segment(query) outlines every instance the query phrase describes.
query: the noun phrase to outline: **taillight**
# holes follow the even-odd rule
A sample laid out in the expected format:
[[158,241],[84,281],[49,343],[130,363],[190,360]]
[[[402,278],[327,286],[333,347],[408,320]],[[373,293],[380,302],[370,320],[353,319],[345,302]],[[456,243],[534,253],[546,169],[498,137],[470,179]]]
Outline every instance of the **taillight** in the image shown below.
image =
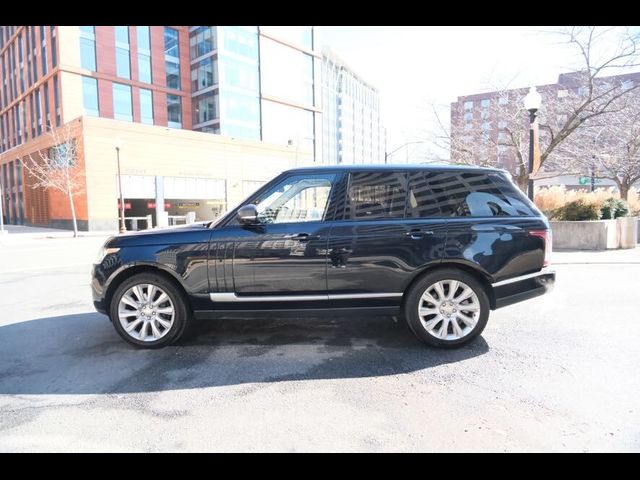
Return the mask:
[[543,239],[544,243],[544,259],[543,266],[545,267],[550,265],[552,245],[552,230],[530,230],[529,233],[531,236],[535,236]]

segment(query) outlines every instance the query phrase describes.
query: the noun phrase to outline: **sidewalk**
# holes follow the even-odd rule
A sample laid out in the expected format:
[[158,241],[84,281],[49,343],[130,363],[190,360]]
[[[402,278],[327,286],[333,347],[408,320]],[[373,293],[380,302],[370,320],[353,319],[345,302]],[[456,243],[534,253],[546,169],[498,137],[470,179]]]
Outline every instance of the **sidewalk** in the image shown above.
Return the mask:
[[640,246],[633,249],[623,249],[595,251],[583,250],[553,250],[551,257],[551,265],[572,264],[640,264]]
[[[4,225],[5,233],[0,233],[0,245],[7,245],[45,239],[68,238],[73,238],[73,230],[58,229],[41,227],[14,225]],[[96,231],[86,232],[80,231],[78,234],[79,237],[106,237],[111,235],[115,235],[119,232],[115,231]]]

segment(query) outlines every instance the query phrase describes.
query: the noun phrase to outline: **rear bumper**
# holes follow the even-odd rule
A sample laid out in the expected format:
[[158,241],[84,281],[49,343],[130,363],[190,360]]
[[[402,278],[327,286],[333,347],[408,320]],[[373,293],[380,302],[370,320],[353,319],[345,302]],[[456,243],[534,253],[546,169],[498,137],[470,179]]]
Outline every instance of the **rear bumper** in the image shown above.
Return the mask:
[[492,284],[494,295],[494,309],[500,308],[545,294],[553,289],[555,282],[556,275],[555,271],[548,269],[543,269],[538,272],[505,280]]

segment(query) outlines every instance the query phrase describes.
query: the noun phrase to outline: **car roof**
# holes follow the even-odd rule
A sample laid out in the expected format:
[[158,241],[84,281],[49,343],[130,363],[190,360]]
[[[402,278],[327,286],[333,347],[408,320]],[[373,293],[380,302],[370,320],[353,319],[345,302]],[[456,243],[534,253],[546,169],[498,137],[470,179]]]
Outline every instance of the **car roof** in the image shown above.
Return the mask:
[[372,171],[449,171],[476,172],[507,172],[504,169],[475,166],[438,163],[429,163],[427,164],[350,164],[328,165],[314,165],[299,167],[287,170],[287,173],[331,172]]

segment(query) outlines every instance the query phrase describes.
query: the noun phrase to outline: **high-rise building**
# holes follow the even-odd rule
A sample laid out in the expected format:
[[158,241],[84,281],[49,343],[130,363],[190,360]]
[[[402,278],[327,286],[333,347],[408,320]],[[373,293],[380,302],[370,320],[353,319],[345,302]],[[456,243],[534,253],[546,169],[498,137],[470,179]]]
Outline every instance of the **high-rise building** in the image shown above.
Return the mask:
[[56,146],[48,132],[70,130],[79,146],[74,168],[84,169],[85,190],[76,197],[81,228],[114,228],[118,218],[115,137],[126,139],[120,153],[122,160],[122,181],[127,217],[153,216],[153,224],[163,224],[164,213],[177,218],[190,209],[205,218],[213,216],[274,175],[289,166],[321,158],[320,125],[320,55],[314,51],[314,27],[202,26],[1,26],[0,31],[0,185],[6,222],[68,227],[71,215],[63,194],[51,190],[31,189],[32,179],[23,171],[21,161]]
[[384,163],[385,153],[385,131],[380,122],[380,106],[378,90],[366,82],[331,50],[325,47],[322,51],[322,107],[323,161],[330,164],[339,163],[353,164],[362,163]]

